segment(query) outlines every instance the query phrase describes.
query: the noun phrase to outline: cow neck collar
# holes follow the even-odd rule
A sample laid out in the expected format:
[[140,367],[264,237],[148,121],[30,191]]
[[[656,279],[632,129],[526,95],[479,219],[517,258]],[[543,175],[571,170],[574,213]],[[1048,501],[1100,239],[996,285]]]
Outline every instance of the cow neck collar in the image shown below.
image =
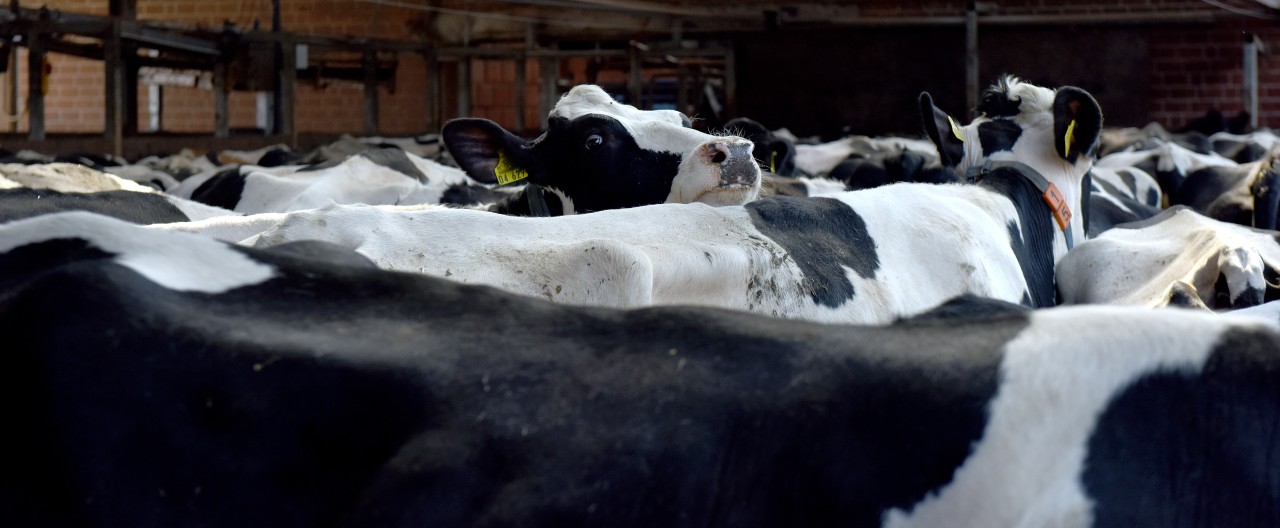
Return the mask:
[[1023,163],[1015,161],[993,161],[987,158],[981,166],[971,166],[966,172],[965,177],[971,184],[982,180],[988,174],[997,169],[1006,168],[1013,170],[1037,188],[1046,206],[1064,234],[1068,251],[1074,248],[1073,233],[1071,227],[1073,213],[1062,192],[1055,184],[1047,179],[1032,167]]
[[526,203],[529,206],[530,216],[537,217],[547,217],[551,216],[542,187],[531,184],[526,186],[524,191]]

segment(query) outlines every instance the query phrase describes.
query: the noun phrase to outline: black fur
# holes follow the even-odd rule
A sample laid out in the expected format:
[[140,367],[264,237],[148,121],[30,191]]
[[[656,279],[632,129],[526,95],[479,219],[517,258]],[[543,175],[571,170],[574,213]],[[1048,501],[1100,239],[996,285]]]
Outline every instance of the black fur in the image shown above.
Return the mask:
[[1090,438],[1081,482],[1092,501],[1094,526],[1200,526],[1271,527],[1280,525],[1280,499],[1275,488],[1280,478],[1280,405],[1274,373],[1280,369],[1275,352],[1280,347],[1275,335],[1237,329],[1223,336],[1201,372],[1167,370],[1154,372],[1130,386],[1109,402]]
[[[1018,212],[1021,229],[1011,222],[1008,227],[1011,246],[1017,258],[1028,288],[1030,306],[1036,308],[1050,307],[1056,305],[1056,289],[1054,281],[1054,267],[1053,244],[1055,233],[1059,228],[1043,199],[1039,190],[1016,170],[1009,168],[997,168],[985,176],[978,184],[1010,199]],[[1071,204],[1073,211],[1079,208],[1078,204]]]
[[189,221],[188,217],[166,199],[164,195],[131,191],[108,191],[88,193],[65,193],[44,189],[15,188],[0,190],[0,223],[63,211],[86,211],[105,215],[138,224],[151,224]]
[[246,177],[241,172],[240,167],[232,167],[218,172],[200,185],[191,193],[191,199],[195,201],[232,210],[238,205],[243,193]]
[[10,526],[321,526],[603,526],[634,527],[876,525],[888,508],[907,508],[947,485],[986,427],[987,408],[998,387],[1002,347],[1027,325],[1026,314],[1004,311],[966,319],[934,318],[876,327],[822,325],[721,310],[671,307],[627,311],[567,306],[418,275],[385,272],[245,248],[236,250],[277,269],[276,279],[214,295],[169,290],[99,256],[33,246],[38,262],[16,250],[0,256],[0,325],[8,368],[0,372],[0,407],[12,432],[7,445],[15,454],[0,474],[0,516]]
[[834,308],[853,298],[856,293],[844,270],[846,266],[864,278],[873,278],[879,266],[876,244],[869,234],[864,221],[849,205],[831,198],[800,198],[775,196],[748,203],[746,207],[754,226],[763,234],[785,248],[804,274],[804,287],[815,303]]
[[983,154],[988,156],[1001,151],[1011,151],[1022,133],[1022,127],[1010,120],[1000,119],[998,120],[984,121],[978,125],[978,135]]

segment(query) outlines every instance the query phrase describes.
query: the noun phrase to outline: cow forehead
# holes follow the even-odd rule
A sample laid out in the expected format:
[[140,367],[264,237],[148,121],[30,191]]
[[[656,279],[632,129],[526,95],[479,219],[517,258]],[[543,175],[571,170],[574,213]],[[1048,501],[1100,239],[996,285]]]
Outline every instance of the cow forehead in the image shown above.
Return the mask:
[[[567,134],[571,135],[588,131],[594,126],[598,126],[596,119],[604,119],[618,124],[634,141],[637,147],[647,151],[667,153],[683,156],[699,146],[718,137],[690,128],[660,120],[632,120],[611,115],[590,113],[579,116],[573,120],[569,126],[559,131],[549,130],[548,135]],[[568,132],[573,129],[577,132]]]
[[1000,110],[1016,107],[1019,116],[1032,116],[1042,114],[1051,114],[1055,94],[1054,90],[1026,83],[1014,76],[1009,75],[1003,77],[985,91],[977,110],[981,113],[987,114],[991,117],[1004,116],[1012,117],[1011,112]]
[[550,117],[562,117],[570,120],[587,114],[603,114],[617,118],[621,121],[658,121],[683,126],[684,120],[683,115],[673,110],[641,110],[630,105],[618,102],[597,85],[580,85],[574,87],[560,99],[550,113]]

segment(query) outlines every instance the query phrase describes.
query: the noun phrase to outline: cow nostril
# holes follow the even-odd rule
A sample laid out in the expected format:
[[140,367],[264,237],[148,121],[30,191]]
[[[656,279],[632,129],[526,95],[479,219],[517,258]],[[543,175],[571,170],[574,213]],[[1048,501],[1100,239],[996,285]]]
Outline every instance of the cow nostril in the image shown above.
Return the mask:
[[722,151],[718,150],[712,155],[711,162],[716,164],[720,164],[725,162],[728,156]]

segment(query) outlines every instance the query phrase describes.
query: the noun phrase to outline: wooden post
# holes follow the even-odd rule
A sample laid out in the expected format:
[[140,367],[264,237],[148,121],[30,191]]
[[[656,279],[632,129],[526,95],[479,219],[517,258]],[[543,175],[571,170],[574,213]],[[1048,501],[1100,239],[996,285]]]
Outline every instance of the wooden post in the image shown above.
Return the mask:
[[[104,116],[104,135],[110,146],[112,155],[122,156],[125,103],[124,98],[125,87],[124,82],[125,68],[121,35],[121,20],[113,16],[109,26],[108,33],[103,40],[105,85],[104,86],[105,101]],[[112,5],[118,4],[113,0]]]
[[629,60],[630,64],[627,85],[629,103],[639,109],[644,109],[642,98],[642,67],[641,44],[632,42],[629,48]]
[[224,138],[230,136],[229,121],[229,96],[228,63],[220,58],[214,67],[214,79],[213,77],[215,100],[215,137]]
[[979,91],[979,57],[978,34],[978,8],[975,2],[971,2],[965,16],[966,46],[966,67],[965,74],[967,114],[970,120],[975,117],[973,113],[978,103]]
[[472,58],[469,56],[461,56],[458,61],[458,113],[460,117],[470,117],[472,112],[471,106],[472,84],[472,78],[471,74],[472,64]]
[[292,147],[297,147],[297,133],[295,125],[295,116],[296,70],[297,54],[296,43],[289,41],[281,43],[281,66],[278,77],[276,104],[276,120],[275,125],[276,133],[286,136],[288,144]]
[[428,93],[427,94],[429,107],[427,118],[427,130],[437,133],[442,129],[441,86],[439,71],[440,65],[438,50],[435,46],[431,46],[425,53],[427,82]]
[[28,59],[28,139],[32,141],[42,141],[46,138],[45,121],[45,105],[43,89],[43,71],[46,54],[44,39],[40,31],[36,30],[27,35]]
[[[515,65],[516,69],[515,74],[515,120],[514,124],[516,131],[520,134],[524,134],[526,130],[525,115],[526,111],[527,55],[522,53],[517,56]],[[526,29],[525,44],[524,48],[526,52],[533,49],[534,41],[534,30],[532,24],[527,24]]]
[[556,103],[558,96],[557,80],[559,75],[559,59],[555,57],[543,57],[540,62],[540,76],[539,103],[540,127],[544,130],[548,128],[549,113]]
[[364,134],[372,136],[378,134],[379,126],[378,69],[378,58],[376,50],[367,49],[363,51],[362,59],[365,107],[364,112]]
[[725,96],[723,116],[726,120],[731,119],[737,116],[736,58],[735,51],[732,42],[725,48],[724,63],[724,86]]

